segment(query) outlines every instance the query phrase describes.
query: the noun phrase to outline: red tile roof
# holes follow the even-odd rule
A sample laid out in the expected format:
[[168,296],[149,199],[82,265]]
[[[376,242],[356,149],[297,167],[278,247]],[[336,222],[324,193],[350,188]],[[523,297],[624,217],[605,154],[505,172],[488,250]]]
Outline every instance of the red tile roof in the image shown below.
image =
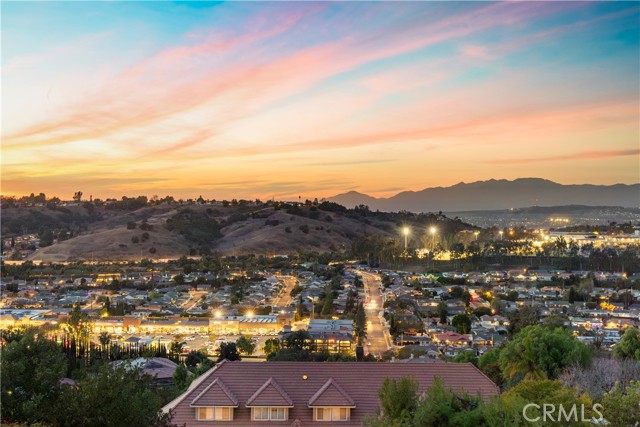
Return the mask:
[[[260,401],[262,393],[256,393],[272,379],[292,403],[287,421],[268,421],[269,426],[288,427],[297,420],[305,427],[314,426],[328,426],[326,422],[313,422],[313,410],[308,404],[351,403],[346,401],[331,401],[337,397],[334,393],[339,387],[343,395],[351,399],[355,407],[351,409],[351,419],[338,424],[347,427],[361,426],[364,416],[375,415],[380,405],[378,393],[386,378],[413,377],[419,384],[419,392],[423,393],[433,382],[436,377],[441,378],[447,387],[459,392],[464,391],[473,396],[479,396],[486,399],[499,393],[498,387],[472,364],[440,362],[418,364],[337,362],[273,362],[257,363],[224,361],[194,381],[188,390],[162,409],[166,411],[173,410],[173,423],[180,425],[184,423],[189,427],[212,426],[211,422],[196,420],[194,407],[204,403],[213,406],[238,406],[234,411],[233,420],[224,425],[242,427],[265,423],[251,421],[251,411],[247,404],[250,400],[256,406],[256,401]],[[270,384],[263,391],[272,390]]]
[[260,406],[283,407],[289,407],[293,406],[293,401],[282,388],[278,385],[276,381],[271,377],[247,400],[246,405],[247,407]]

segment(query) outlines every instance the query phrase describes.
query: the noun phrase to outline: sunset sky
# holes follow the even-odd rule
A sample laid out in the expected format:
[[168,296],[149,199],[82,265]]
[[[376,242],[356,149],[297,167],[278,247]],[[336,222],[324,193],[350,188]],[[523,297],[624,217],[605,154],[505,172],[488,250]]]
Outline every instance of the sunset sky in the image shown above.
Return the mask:
[[75,191],[101,198],[140,195],[221,198],[321,198],[353,189],[376,196],[494,178],[542,177],[566,184],[581,183],[607,184],[640,182],[639,3],[524,2],[520,3],[447,2],[405,3],[333,3],[2,2],[2,195],[19,195],[42,192],[69,200]]

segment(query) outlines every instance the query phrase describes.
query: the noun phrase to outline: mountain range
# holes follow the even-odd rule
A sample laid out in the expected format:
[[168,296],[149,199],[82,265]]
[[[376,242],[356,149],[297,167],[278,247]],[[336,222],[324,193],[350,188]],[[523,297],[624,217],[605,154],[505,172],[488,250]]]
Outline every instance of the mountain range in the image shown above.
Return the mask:
[[388,198],[377,198],[354,191],[340,194],[327,199],[348,207],[366,205],[373,210],[387,211],[434,212],[440,211],[447,212],[475,210],[495,210],[534,206],[545,206],[568,205],[640,207],[640,184],[593,185],[589,184],[575,185],[563,185],[549,180],[537,178],[520,178],[513,180],[491,180],[468,183],[462,182],[449,187],[434,187],[416,191],[404,191]]

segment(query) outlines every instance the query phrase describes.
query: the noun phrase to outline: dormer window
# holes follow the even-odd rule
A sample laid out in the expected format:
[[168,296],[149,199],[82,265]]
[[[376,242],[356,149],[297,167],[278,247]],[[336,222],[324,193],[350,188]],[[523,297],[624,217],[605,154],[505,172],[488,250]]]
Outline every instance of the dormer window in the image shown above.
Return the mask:
[[314,410],[314,421],[350,421],[350,407],[315,407]]
[[233,418],[233,407],[196,407],[196,419],[203,421],[231,421]]
[[191,402],[190,406],[195,409],[195,416],[198,421],[229,421],[233,420],[233,409],[239,406],[236,398],[219,378],[217,378],[208,386]]
[[334,379],[330,378],[316,393],[309,401],[308,406],[313,409],[313,417],[314,421],[325,422],[329,422],[350,421],[350,410],[355,407],[354,401]]
[[247,401],[246,407],[251,408],[252,414],[252,420],[257,421],[283,421],[288,420],[289,408],[293,408],[293,401],[281,387],[277,383],[273,378],[269,378]]
[[288,419],[288,408],[278,407],[252,407],[252,420],[257,421],[283,421]]

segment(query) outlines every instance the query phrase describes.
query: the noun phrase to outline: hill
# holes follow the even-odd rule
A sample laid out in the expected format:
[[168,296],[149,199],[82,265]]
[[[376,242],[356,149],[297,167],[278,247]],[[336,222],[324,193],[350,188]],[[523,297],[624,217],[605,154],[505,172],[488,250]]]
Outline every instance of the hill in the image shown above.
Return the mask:
[[448,187],[439,187],[427,188],[420,191],[405,191],[388,198],[374,198],[365,194],[354,192],[344,193],[328,199],[332,201],[350,207],[364,204],[373,210],[390,211],[406,210],[412,212],[496,210],[532,206],[578,205],[636,207],[640,206],[640,184],[627,185],[621,184],[607,186],[601,185],[564,185],[538,178],[522,178],[511,181],[507,180],[492,180],[469,183],[461,183]]
[[98,207],[87,203],[74,207],[30,206],[2,208],[4,238],[31,233],[38,234],[41,241],[51,235],[53,240],[45,247],[37,247],[28,259],[52,262],[75,260],[138,260],[142,258],[175,258],[187,254],[193,255],[214,252],[230,255],[250,253],[271,255],[295,253],[299,251],[340,252],[350,249],[354,240],[371,236],[390,238],[399,242],[400,230],[404,224],[425,228],[427,224],[437,224],[443,232],[454,232],[472,227],[457,220],[452,220],[441,215],[373,212],[366,209],[351,209],[329,202],[301,206],[276,202],[262,203],[244,202],[235,204],[161,203],[133,210],[114,210],[104,206]]

